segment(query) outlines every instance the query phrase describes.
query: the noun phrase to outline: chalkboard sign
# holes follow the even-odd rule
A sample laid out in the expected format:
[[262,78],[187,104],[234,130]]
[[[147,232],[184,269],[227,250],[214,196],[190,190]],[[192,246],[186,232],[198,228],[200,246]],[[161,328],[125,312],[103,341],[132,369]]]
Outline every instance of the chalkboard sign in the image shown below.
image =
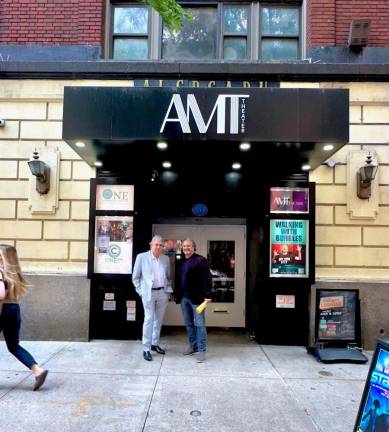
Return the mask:
[[352,342],[356,341],[358,335],[357,326],[359,315],[359,305],[358,290],[325,290],[317,289],[316,314],[316,337],[317,341],[347,341]]
[[387,432],[389,429],[389,340],[378,340],[377,346],[370,367],[360,405],[356,422],[354,427],[353,432]]

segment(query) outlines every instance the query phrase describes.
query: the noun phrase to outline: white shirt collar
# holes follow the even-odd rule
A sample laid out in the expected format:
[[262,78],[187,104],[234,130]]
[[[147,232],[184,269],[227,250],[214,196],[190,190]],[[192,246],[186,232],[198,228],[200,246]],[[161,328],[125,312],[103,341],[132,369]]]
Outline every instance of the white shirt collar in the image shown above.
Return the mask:
[[154,260],[158,261],[160,259],[156,257],[155,257],[150,249],[150,252],[152,260]]

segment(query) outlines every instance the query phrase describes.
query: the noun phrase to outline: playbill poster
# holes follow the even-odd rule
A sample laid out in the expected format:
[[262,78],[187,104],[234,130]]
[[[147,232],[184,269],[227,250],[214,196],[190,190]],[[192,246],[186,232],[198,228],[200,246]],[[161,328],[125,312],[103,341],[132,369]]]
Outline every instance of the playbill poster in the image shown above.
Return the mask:
[[295,277],[308,278],[308,256],[306,252],[308,243],[308,220],[274,219],[270,221],[270,277]]
[[133,231],[133,216],[97,216],[96,220],[95,249],[94,273],[119,274],[132,274],[132,259],[133,243],[132,239]]

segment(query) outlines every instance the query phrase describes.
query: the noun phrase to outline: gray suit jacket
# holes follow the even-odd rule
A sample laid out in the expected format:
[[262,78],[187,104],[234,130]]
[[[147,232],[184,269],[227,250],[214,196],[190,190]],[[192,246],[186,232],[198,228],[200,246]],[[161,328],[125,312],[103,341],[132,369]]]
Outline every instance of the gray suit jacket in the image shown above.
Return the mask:
[[[132,280],[137,293],[141,296],[143,300],[148,301],[151,299],[151,290],[153,286],[153,282],[154,277],[152,269],[152,262],[151,251],[145,252],[137,255],[134,266],[132,276]],[[170,270],[170,265],[169,258],[165,255],[161,254],[159,258],[164,270],[164,279],[165,277],[164,290],[168,294],[173,292],[172,288]]]

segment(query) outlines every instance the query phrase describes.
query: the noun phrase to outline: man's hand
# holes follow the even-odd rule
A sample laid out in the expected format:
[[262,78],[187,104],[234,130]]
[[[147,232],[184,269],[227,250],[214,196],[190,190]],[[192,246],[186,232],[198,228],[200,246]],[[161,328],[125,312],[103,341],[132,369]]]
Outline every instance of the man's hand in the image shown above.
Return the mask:
[[205,298],[204,300],[207,304],[212,302],[212,299],[208,298],[209,299]]

